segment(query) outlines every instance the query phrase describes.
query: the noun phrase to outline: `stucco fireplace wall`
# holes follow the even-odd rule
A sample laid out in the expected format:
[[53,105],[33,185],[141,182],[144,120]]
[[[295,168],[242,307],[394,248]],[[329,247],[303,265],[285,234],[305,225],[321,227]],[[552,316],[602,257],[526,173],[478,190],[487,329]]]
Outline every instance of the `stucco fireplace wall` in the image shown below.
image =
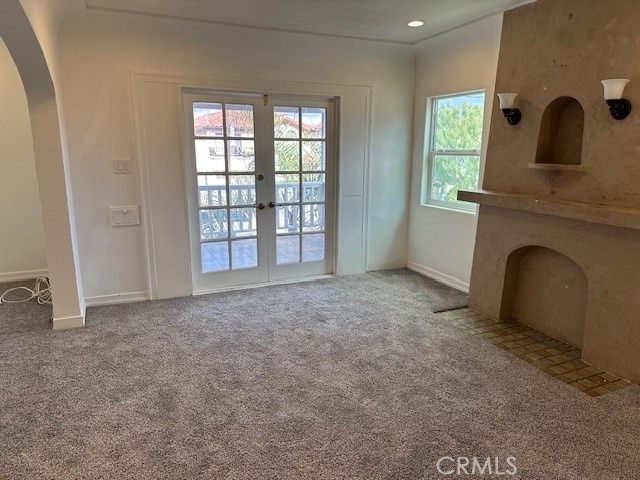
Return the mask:
[[[640,382],[640,31],[640,11],[636,0],[542,0],[505,13],[495,92],[519,92],[516,105],[522,112],[522,121],[514,127],[507,124],[495,99],[482,191],[459,193],[460,198],[480,204],[474,260],[470,288],[470,306],[497,320],[518,315],[541,330],[575,344],[582,337],[583,359],[633,381]],[[562,163],[562,158],[546,163],[536,160],[544,111],[559,97],[575,99],[584,112],[583,125],[560,125],[561,131],[570,133],[581,148],[570,148],[581,156]],[[631,78],[624,95],[636,108],[626,120],[618,121],[610,117],[600,81],[609,78]],[[506,267],[511,254],[527,247],[545,248],[548,253],[528,258],[526,268],[516,274]],[[548,317],[566,311],[575,317],[570,325],[562,326],[562,319]],[[542,282],[546,265],[552,265],[554,256],[559,269],[548,274],[548,282]],[[537,303],[540,312],[522,312],[522,308],[534,309]],[[573,287],[575,295],[563,295],[563,291]],[[521,279],[529,272],[537,277]],[[536,283],[543,290],[535,292]]]
[[[519,92],[516,106],[522,111],[522,121],[516,126],[509,126],[502,115],[495,97],[488,145],[483,187],[487,190],[532,194],[585,202],[640,207],[640,47],[640,8],[637,0],[539,0],[535,3],[506,12],[504,16],[495,92]],[[581,154],[584,171],[543,170],[529,167],[529,163],[535,163],[543,114],[549,104],[559,97],[570,97],[578,101],[584,110],[584,128]],[[634,103],[634,110],[626,120],[618,121],[610,117],[600,81],[609,78],[631,78],[624,95]]]
[[[637,230],[599,224],[549,215],[483,205],[480,209],[480,215],[471,281],[470,302],[471,307],[495,319],[500,319],[506,283],[507,261],[512,252],[524,247],[534,246],[545,247],[568,257],[584,272],[588,289],[586,310],[584,320],[583,359],[616,374],[634,381],[640,381],[640,255],[640,237]],[[562,296],[562,289],[568,288],[549,277],[549,284],[560,290],[557,295]],[[540,325],[533,325],[555,337],[563,336]],[[546,309],[553,299],[546,296],[547,306],[540,305],[540,310]],[[571,310],[583,308],[577,299]],[[529,291],[528,295],[534,296],[536,292]],[[559,323],[565,319],[552,319]]]

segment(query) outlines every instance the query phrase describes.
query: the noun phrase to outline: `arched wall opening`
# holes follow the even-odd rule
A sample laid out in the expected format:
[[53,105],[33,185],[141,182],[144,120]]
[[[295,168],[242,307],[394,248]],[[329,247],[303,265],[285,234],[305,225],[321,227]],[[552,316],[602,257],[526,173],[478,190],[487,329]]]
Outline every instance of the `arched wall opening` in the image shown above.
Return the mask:
[[0,34],[14,62],[23,84],[28,106],[35,164],[41,208],[48,267],[53,297],[53,329],[77,328],[84,325],[85,309],[78,263],[74,213],[66,151],[66,138],[61,127],[61,111],[58,107],[53,79],[38,38],[19,0],[5,0],[0,3]]
[[530,246],[516,250],[510,254],[507,261],[500,317],[514,319],[552,337],[582,349],[584,338],[588,289],[588,281],[582,269],[573,261],[564,255],[552,249],[536,246]]
[[34,279],[48,274],[42,217],[28,107],[23,85],[15,65],[1,37],[0,38],[0,96],[3,106],[0,112],[0,198],[0,223],[2,230],[0,237],[0,293],[6,289],[1,284]]

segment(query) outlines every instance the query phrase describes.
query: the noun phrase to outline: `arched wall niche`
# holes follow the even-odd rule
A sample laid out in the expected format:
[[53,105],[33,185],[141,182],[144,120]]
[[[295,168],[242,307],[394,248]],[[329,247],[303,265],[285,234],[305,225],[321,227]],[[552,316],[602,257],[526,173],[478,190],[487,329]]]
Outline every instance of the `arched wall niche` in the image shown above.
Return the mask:
[[580,103],[573,97],[564,96],[555,99],[548,105],[543,114],[540,127],[535,164],[568,165],[581,165],[584,125],[584,110]]

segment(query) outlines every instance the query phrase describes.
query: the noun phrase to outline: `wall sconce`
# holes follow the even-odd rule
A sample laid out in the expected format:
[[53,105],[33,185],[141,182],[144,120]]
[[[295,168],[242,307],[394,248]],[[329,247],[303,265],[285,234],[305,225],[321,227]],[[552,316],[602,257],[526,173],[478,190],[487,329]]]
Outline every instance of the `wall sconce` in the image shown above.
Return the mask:
[[520,122],[521,118],[521,113],[519,109],[513,107],[518,93],[501,93],[497,94],[500,100],[500,107],[505,117],[510,125],[516,125]]
[[611,116],[617,120],[623,120],[628,116],[632,108],[631,102],[628,100],[623,98],[623,93],[626,85],[629,81],[629,79],[608,79],[600,81],[604,87],[604,94],[606,102],[609,106]]

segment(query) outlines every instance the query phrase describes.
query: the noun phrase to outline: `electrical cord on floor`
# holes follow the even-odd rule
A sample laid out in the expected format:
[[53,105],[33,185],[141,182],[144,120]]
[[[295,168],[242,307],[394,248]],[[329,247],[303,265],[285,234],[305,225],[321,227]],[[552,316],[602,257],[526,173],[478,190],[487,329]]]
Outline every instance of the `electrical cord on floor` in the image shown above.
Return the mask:
[[[23,286],[12,288],[4,292],[0,297],[0,304],[10,304],[27,302],[35,298],[40,305],[48,304],[52,304],[52,296],[48,277],[40,277],[36,279],[35,287],[33,290]],[[9,294],[18,291],[29,292],[29,297],[20,299],[9,299],[7,298]]]

